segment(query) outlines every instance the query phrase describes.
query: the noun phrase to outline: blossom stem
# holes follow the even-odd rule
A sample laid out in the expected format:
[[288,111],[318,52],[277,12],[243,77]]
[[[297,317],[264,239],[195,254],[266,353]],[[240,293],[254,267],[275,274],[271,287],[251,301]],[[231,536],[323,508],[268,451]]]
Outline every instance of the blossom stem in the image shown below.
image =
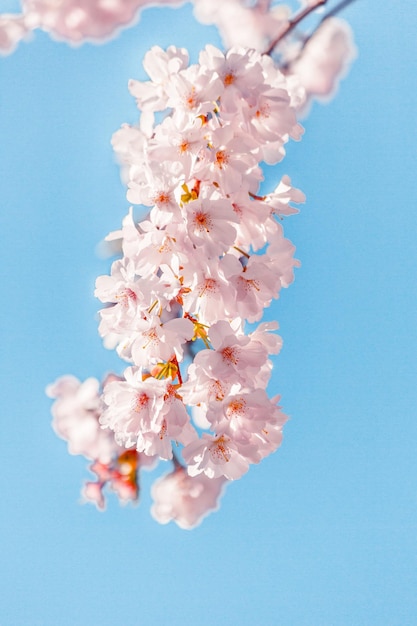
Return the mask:
[[233,248],[237,251],[243,256],[244,256],[248,259],[250,259],[250,255],[238,247],[237,246],[233,246]]
[[183,382],[179,364],[176,355],[173,360],[172,358],[172,361],[175,365],[177,369],[177,374],[178,380],[181,386],[182,386]]
[[270,55],[273,51],[276,46],[306,17],[320,6],[327,4],[327,0],[317,0],[315,4],[311,6],[308,6],[297,14],[292,20],[289,20],[287,27],[273,40],[268,48],[264,53],[265,54]]
[[324,15],[320,22],[321,25],[326,19],[327,19],[336,15],[345,8],[349,5],[353,3],[355,0],[342,0],[341,2],[328,12]]
[[261,196],[254,194],[251,192],[249,192],[249,195],[252,199],[260,201],[264,201],[265,200],[265,196]]
[[155,300],[154,302],[148,310],[148,313],[149,315],[158,303],[158,300]]

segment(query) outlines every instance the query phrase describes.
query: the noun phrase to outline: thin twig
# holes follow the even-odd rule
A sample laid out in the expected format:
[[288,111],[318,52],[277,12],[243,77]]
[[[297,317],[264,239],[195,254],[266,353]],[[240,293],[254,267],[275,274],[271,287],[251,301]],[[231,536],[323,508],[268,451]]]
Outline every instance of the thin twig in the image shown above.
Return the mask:
[[293,19],[289,21],[287,26],[282,33],[279,34],[271,43],[269,47],[264,54],[270,55],[279,42],[287,36],[290,32],[296,28],[296,26],[312,12],[317,9],[317,8],[326,4],[328,0],[317,0],[316,4],[312,6],[307,7],[298,13]]
[[325,15],[321,20],[319,24],[320,25],[321,24],[327,19],[336,15],[350,4],[357,0],[343,0],[337,5],[327,13]]

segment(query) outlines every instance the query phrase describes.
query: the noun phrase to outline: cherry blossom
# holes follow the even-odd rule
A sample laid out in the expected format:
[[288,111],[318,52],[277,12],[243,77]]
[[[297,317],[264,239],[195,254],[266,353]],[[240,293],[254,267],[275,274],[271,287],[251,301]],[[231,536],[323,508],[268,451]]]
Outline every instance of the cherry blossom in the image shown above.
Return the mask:
[[91,460],[97,459],[103,462],[108,462],[118,450],[114,438],[100,428],[98,419],[101,413],[102,407],[98,380],[93,378],[88,379],[82,383],[73,376],[64,376],[47,387],[47,395],[55,400],[52,410],[53,418],[52,425],[57,435],[67,441],[69,452],[73,454],[80,454]]
[[32,27],[36,27],[36,20],[32,19],[25,15],[21,14],[4,14],[0,16],[0,54],[8,54],[14,51],[19,42],[29,34]]
[[[246,334],[244,322],[260,322],[265,307],[293,280],[294,247],[285,237],[275,215],[291,213],[290,202],[304,199],[301,193],[293,189],[287,177],[270,197],[258,195],[262,177],[261,160],[277,161],[283,159],[285,142],[299,134],[291,82],[261,54],[236,47],[225,54],[211,46],[202,51],[198,64],[188,65],[188,54],[184,50],[154,48],[145,58],[150,82],[130,81],[130,90],[147,116],[146,133],[126,124],[114,135],[113,144],[124,166],[128,201],[149,207],[149,214],[137,223],[130,209],[120,228],[106,238],[116,244],[121,257],[112,263],[110,275],[97,278],[95,295],[108,306],[101,310],[99,331],[107,347],[116,348],[120,356],[131,363],[122,376],[106,380],[99,398],[95,382],[95,430],[115,445],[113,459],[103,464],[97,453],[92,468],[98,479],[85,484],[82,497],[102,510],[105,505],[103,489],[108,485],[122,501],[137,499],[136,470],[129,470],[127,483],[117,465],[124,454],[131,454],[138,468],[144,458],[174,460],[175,472],[160,485],[171,484],[174,491],[169,500],[169,513],[155,515],[192,527],[208,510],[215,507],[223,480],[236,480],[280,445],[285,416],[265,392],[272,369],[270,355],[279,352],[281,339],[269,335],[277,326],[263,324]],[[200,496],[179,495],[185,487],[198,495],[208,479],[218,484],[207,501]],[[173,454],[173,444],[182,446],[183,467]],[[200,420],[193,425],[190,416],[192,407],[200,407]],[[157,125],[153,114],[162,109],[169,114]],[[186,500],[189,513],[177,512]]]
[[173,472],[160,478],[153,484],[151,492],[154,503],[151,509],[151,514],[159,523],[164,524],[174,521],[180,528],[191,529],[199,525],[204,517],[219,507],[219,501],[225,486],[226,482],[222,477],[215,479],[209,479],[203,474],[193,477],[189,476],[183,467],[176,467]]
[[82,501],[93,503],[100,511],[106,508],[106,497],[104,491],[107,485],[117,494],[122,503],[138,500],[139,490],[139,468],[146,467],[150,468],[155,465],[155,457],[140,455],[135,451],[127,451],[118,445],[110,432],[102,429],[99,420],[102,414],[104,407],[99,388],[118,380],[117,376],[111,375],[106,377],[101,386],[98,380],[91,378],[82,382],[72,376],[61,377],[47,388],[47,394],[55,400],[52,409],[54,430],[58,436],[67,441],[70,454],[81,454],[92,462],[90,469],[96,476],[96,481],[86,481],[81,491]]

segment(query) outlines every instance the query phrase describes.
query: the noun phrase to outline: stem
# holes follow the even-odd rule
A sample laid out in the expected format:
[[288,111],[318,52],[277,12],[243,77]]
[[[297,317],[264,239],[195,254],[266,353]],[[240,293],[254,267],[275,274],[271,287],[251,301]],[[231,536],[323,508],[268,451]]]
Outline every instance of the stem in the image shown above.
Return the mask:
[[319,24],[320,25],[321,24],[327,19],[336,15],[350,4],[351,4],[356,0],[343,0],[326,14],[321,20]]
[[240,254],[248,259],[250,259],[250,255],[238,247],[237,246],[233,246],[234,249],[240,253]]
[[282,40],[306,17],[320,6],[327,4],[327,0],[317,0],[316,4],[309,6],[304,9],[297,15],[293,19],[289,21],[287,26],[282,33],[279,34],[271,43],[269,47],[264,54],[270,55],[273,51],[277,44]]
[[150,314],[155,307],[157,306],[158,302],[158,300],[155,300],[154,302],[148,310],[148,314]]
[[181,386],[182,386],[183,382],[182,378],[179,364],[176,355],[172,361],[174,363],[177,368],[177,374],[178,380]]
[[261,196],[254,194],[250,192],[249,191],[249,195],[252,199],[260,201],[265,201],[265,196]]

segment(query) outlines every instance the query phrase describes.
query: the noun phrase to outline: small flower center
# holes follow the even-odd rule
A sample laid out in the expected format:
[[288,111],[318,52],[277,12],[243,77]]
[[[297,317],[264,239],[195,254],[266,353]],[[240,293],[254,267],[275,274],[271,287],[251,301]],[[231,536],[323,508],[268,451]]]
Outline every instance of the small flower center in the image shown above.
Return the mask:
[[166,236],[163,241],[161,245],[158,250],[159,253],[171,252],[172,250],[171,242],[172,242],[171,238],[167,236]]
[[205,230],[209,233],[210,228],[209,228],[212,224],[210,217],[205,213],[202,211],[200,211],[194,214],[194,222],[197,229],[201,231]]
[[222,384],[219,380],[214,380],[210,385],[210,395],[216,396],[215,397],[215,399],[219,401],[223,400],[225,396],[225,390]]
[[241,276],[240,275],[239,280],[240,284],[247,293],[253,290],[260,291],[259,281],[258,281],[254,279],[246,279]]
[[223,358],[223,360],[232,364],[235,365],[237,364],[239,359],[238,355],[239,351],[238,349],[230,346],[228,346],[221,351],[221,354]]
[[170,201],[170,194],[167,192],[163,191],[159,191],[153,199],[154,203],[157,205],[161,205],[168,204]]
[[264,118],[268,118],[270,115],[270,109],[268,105],[267,104],[263,104],[256,112],[255,115],[257,119]]
[[245,400],[241,398],[242,399],[236,399],[230,402],[226,410],[226,414],[228,418],[239,417],[245,414],[246,404]]
[[210,448],[210,453],[212,458],[215,463],[229,462],[231,458],[231,452],[229,447],[228,447],[224,436],[222,436],[216,440]]
[[135,292],[129,288],[124,288],[116,295],[115,299],[119,301],[124,308],[128,307],[130,301],[136,302],[137,298],[137,296]]
[[230,72],[226,74],[223,81],[225,86],[228,86],[234,83],[235,79],[233,72]]
[[164,419],[160,430],[159,435],[160,440],[162,440],[166,437],[167,431],[167,423],[165,419]]
[[204,292],[214,293],[218,291],[218,287],[217,282],[215,279],[211,278],[206,278],[200,290],[199,295],[200,297],[204,295],[206,293]]
[[197,106],[197,98],[195,92],[195,87],[192,87],[191,91],[190,91],[185,100],[185,101],[187,108],[191,110]]
[[184,139],[180,144],[178,148],[179,148],[180,155],[181,154],[183,154],[189,150],[189,143],[188,141]]
[[152,328],[147,331],[143,332],[143,336],[147,338],[148,339],[147,343],[142,346],[144,350],[150,344],[158,344],[160,340],[156,332],[155,328]]
[[229,157],[225,150],[219,150],[218,152],[217,150],[215,164],[219,169],[221,169],[226,165],[227,165],[229,161]]
[[137,394],[134,400],[132,409],[137,413],[139,413],[146,408],[149,402],[149,398],[146,393],[142,392],[144,393]]

